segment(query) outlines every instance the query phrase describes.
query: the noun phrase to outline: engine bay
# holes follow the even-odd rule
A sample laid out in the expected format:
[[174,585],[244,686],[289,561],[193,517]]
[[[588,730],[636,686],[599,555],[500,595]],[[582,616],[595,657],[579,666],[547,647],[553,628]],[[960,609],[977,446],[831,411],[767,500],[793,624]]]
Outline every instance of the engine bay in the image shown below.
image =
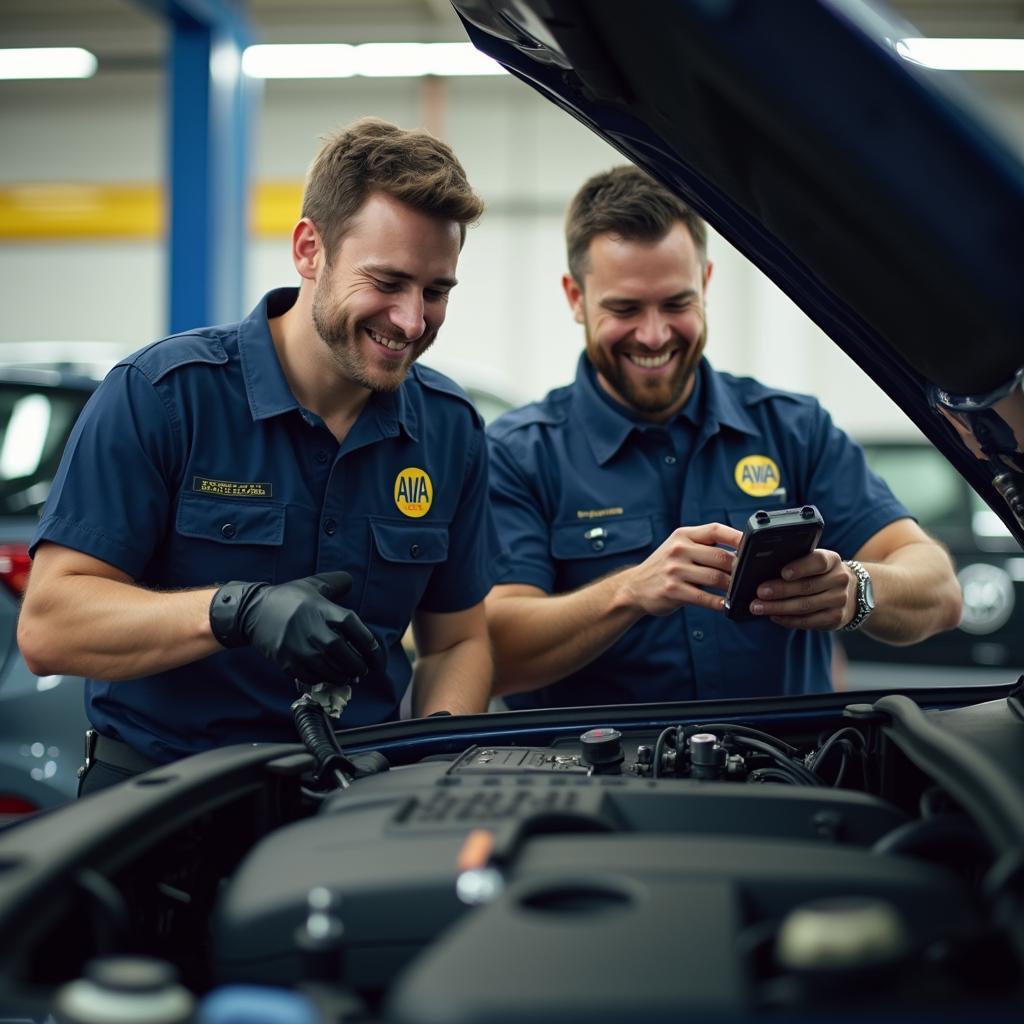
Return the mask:
[[[29,832],[88,811],[112,817],[50,866],[48,912],[24,915],[4,979],[4,996],[39,1008],[59,1005],[76,983],[109,995],[123,989],[116,966],[143,958],[173,966],[204,1021],[267,1020],[266,992],[308,1001],[322,1021],[557,1021],[582,1016],[610,1021],[648,1012],[722,1017],[843,1010],[866,1017],[886,1008],[930,1013],[964,1009],[1009,1019],[1020,1013],[1024,955],[1022,915],[1024,720],[1017,694],[973,706],[923,708],[906,696],[821,708],[773,725],[754,715],[653,721],[635,709],[604,726],[569,715],[523,730],[523,714],[491,717],[486,734],[467,726],[430,741],[348,746],[346,782],[332,785],[301,747],[249,745],[199,756],[128,783],[117,808],[105,793],[0,837],[0,937],[19,916],[3,885],[34,843]],[[215,1016],[218,1005],[264,993],[243,1017]],[[80,941],[56,953],[55,936],[70,932]]]

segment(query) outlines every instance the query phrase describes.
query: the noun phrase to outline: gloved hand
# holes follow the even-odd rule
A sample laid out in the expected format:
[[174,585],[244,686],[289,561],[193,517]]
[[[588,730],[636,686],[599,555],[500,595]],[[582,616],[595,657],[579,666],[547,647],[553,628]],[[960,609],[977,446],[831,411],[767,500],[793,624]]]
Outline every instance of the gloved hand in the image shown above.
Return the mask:
[[214,637],[227,649],[250,645],[302,683],[340,682],[364,676],[370,668],[383,668],[384,656],[380,644],[355,613],[337,603],[351,588],[352,578],[347,572],[324,573],[276,585],[235,581],[224,584],[214,594],[210,607],[210,621]]

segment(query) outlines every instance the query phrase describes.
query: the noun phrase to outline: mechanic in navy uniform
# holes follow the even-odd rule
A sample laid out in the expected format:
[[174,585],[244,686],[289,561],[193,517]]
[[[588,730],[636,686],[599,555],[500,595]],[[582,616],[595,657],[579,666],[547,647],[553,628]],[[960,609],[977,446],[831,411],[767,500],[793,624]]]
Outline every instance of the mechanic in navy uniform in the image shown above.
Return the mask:
[[[562,283],[573,315],[585,327],[586,345],[574,382],[490,425],[492,505],[510,561],[486,603],[495,655],[496,689],[514,708],[795,694],[829,690],[833,633],[856,627],[885,642],[906,645],[958,624],[961,594],[947,553],[925,534],[880,479],[868,470],[861,449],[838,429],[815,400],[715,371],[703,355],[706,340],[705,297],[711,274],[704,223],[676,197],[634,167],[621,167],[588,180],[573,200],[567,218],[568,266]],[[752,606],[754,620],[732,622],[722,611],[742,527],[755,510],[798,506],[817,504],[826,524],[820,548],[783,571],[787,578],[762,585]]]
[[[301,285],[270,292],[241,323],[193,330],[157,342],[120,362],[97,390],[75,427],[33,541],[34,565],[19,624],[19,644],[34,673],[85,675],[87,714],[100,738],[82,792],[202,750],[236,742],[297,740],[289,708],[296,695],[295,683],[359,679],[342,724],[351,727],[395,719],[411,677],[414,715],[484,711],[493,674],[482,601],[494,581],[498,547],[487,499],[487,449],[482,422],[466,395],[447,377],[413,363],[432,344],[443,321],[467,227],[483,208],[449,146],[425,134],[366,118],[328,139],[309,170],[300,220],[292,232],[292,257]],[[411,620],[419,654],[413,672],[400,641]]]

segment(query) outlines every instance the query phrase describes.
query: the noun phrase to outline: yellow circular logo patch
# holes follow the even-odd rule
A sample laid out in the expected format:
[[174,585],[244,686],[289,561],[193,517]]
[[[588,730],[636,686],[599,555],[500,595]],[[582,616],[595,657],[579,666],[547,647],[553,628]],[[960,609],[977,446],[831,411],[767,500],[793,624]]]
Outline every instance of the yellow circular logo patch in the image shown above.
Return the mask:
[[394,488],[394,500],[399,510],[408,517],[418,518],[427,514],[432,503],[433,493],[432,483],[427,473],[422,468],[410,467],[402,470],[396,478]]
[[750,455],[740,460],[735,467],[734,477],[737,485],[744,493],[753,497],[765,497],[775,492],[781,485],[781,478],[777,464],[770,458],[764,455]]

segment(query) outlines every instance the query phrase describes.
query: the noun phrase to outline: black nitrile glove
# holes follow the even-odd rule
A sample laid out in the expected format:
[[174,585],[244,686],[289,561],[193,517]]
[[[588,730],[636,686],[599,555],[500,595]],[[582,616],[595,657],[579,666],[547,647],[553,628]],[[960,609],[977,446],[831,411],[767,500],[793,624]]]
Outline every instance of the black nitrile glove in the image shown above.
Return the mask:
[[235,581],[224,584],[215,593],[210,606],[210,621],[214,637],[224,646],[230,648],[250,645],[302,683],[350,681],[366,674],[369,668],[383,668],[384,658],[379,643],[354,612],[336,603],[351,587],[351,576],[345,571],[323,573],[277,585]]

